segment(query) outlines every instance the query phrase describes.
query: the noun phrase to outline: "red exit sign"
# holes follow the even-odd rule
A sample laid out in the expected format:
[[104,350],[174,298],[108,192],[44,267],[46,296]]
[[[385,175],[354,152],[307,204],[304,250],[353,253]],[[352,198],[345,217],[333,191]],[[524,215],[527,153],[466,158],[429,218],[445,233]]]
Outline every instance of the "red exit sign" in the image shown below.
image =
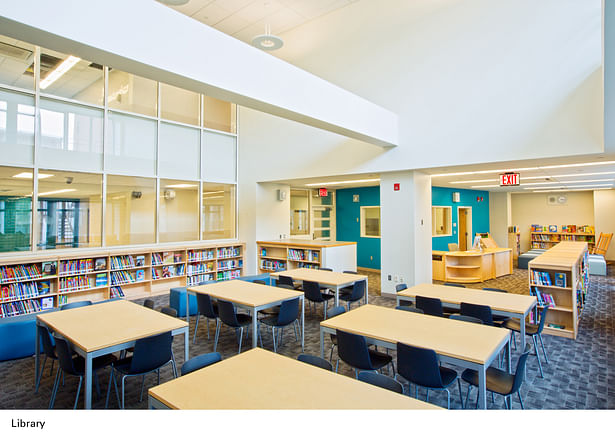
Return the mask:
[[516,186],[520,185],[520,174],[518,173],[506,173],[504,174],[500,174],[500,186]]
[[327,197],[328,195],[328,193],[327,188],[319,188],[318,191],[319,197]]

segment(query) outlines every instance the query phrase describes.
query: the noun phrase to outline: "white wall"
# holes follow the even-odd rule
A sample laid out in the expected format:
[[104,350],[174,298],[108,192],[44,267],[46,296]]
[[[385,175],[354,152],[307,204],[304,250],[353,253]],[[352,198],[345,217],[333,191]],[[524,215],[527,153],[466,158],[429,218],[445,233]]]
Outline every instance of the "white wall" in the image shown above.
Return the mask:
[[[611,233],[615,234],[615,190],[598,190],[594,192],[594,215],[597,238],[600,232],[607,233]],[[615,241],[612,240],[606,255],[607,260],[615,260]]]
[[512,193],[512,225],[519,225],[521,236],[521,252],[529,250],[530,230],[532,224],[539,224],[546,225],[553,224],[558,225],[558,230],[561,230],[561,225],[594,225],[594,205],[593,192],[587,191],[585,192],[571,192],[559,193],[558,196],[566,196],[567,200],[564,205],[551,205],[547,204],[547,197],[553,193]]
[[513,247],[508,245],[508,227],[512,225],[511,192],[489,192],[489,211],[490,231],[491,237],[495,240],[499,247]]

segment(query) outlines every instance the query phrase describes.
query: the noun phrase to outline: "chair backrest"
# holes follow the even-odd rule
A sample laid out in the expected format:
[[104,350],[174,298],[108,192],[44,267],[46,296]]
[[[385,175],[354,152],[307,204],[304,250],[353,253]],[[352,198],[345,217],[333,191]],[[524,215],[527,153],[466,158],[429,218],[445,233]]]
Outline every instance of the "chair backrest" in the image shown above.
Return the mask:
[[408,288],[406,283],[400,283],[395,286],[396,292],[399,292],[404,290]]
[[443,309],[441,300],[437,298],[433,298],[416,295],[416,308],[423,310],[424,314],[432,315],[435,316],[444,317]]
[[176,309],[175,309],[171,307],[164,307],[161,309],[161,313],[168,315],[172,317],[177,317],[178,314]]
[[305,297],[307,299],[314,302],[323,302],[324,300],[321,293],[319,284],[317,282],[309,281],[303,281],[302,287],[304,291]]
[[449,243],[448,246],[449,251],[458,251],[459,249],[458,244],[456,243]]
[[261,279],[256,279],[252,281],[252,282],[256,284],[267,285],[266,281]]
[[150,299],[146,299],[143,303],[143,306],[147,308],[154,309],[155,305],[155,304],[154,300]]
[[281,305],[277,320],[277,326],[285,326],[294,322],[297,318],[299,314],[299,298],[294,298],[294,299],[283,301]]
[[465,288],[465,285],[456,283],[451,283],[447,282],[443,284],[446,286],[457,287],[461,288]]
[[358,380],[398,393],[403,394],[403,385],[394,379],[384,375],[378,373],[367,371],[361,371],[358,375]]
[[449,316],[449,319],[462,321],[474,323],[483,324],[483,321],[479,318],[473,317],[473,316],[457,314],[453,314]]
[[353,286],[352,291],[349,297],[351,301],[355,301],[359,300],[364,297],[366,284],[365,280],[360,280],[362,281],[358,281],[354,282]]
[[399,305],[395,307],[395,309],[400,310],[418,313],[420,314],[424,314],[424,311],[421,309],[411,306],[403,306]]
[[493,326],[493,321],[492,312],[490,307],[486,305],[481,305],[461,302],[460,307],[460,313],[463,315],[477,318],[482,320],[483,324],[490,326]]
[[190,359],[183,364],[181,368],[181,376],[185,375],[196,370],[206,367],[217,362],[221,361],[222,358],[220,352],[213,352],[199,355]]
[[143,338],[136,341],[132,358],[129,370],[131,374],[149,372],[167,363],[173,358],[172,349],[172,335],[170,331],[157,335]]
[[293,290],[295,290],[294,285],[282,284],[281,285],[278,281],[277,286],[279,288],[283,288]]
[[542,307],[539,324],[537,330],[537,334],[541,334],[543,330],[546,318],[546,317],[549,307],[550,306],[546,305]]
[[68,342],[64,339],[60,337],[55,337],[55,349],[58,357],[58,361],[62,370],[66,373],[77,376],[83,375],[77,371],[75,367],[71,348]]
[[294,289],[294,282],[292,278],[288,276],[280,275],[278,277],[277,283],[279,284],[283,284],[293,286]]
[[595,246],[592,252],[594,254],[605,255],[607,251],[611,241],[613,234],[614,233],[602,233],[601,231],[598,241]]
[[338,352],[339,358],[354,368],[365,370],[373,370],[367,344],[365,337],[340,330],[336,330],[338,345]]
[[297,360],[314,366],[319,367],[326,370],[331,371],[333,370],[330,362],[320,357],[308,354],[302,353],[297,358]]
[[525,376],[525,368],[526,362],[531,350],[531,346],[530,343],[526,343],[526,346],[522,354],[519,358],[516,369],[510,394],[517,392],[520,388],[524,380]]
[[483,290],[487,291],[503,293],[508,293],[508,291],[504,289],[495,288],[485,287],[484,286]]
[[211,300],[210,296],[207,294],[197,293],[196,295],[198,308],[198,312],[202,315],[210,319],[214,319],[218,317]]
[[319,270],[324,271],[333,271],[333,269],[331,268],[326,268],[320,267]]
[[344,306],[340,305],[339,306],[331,308],[327,311],[327,319],[329,319],[346,312],[346,308]]
[[60,309],[63,310],[75,308],[92,305],[92,301],[86,300],[82,301],[80,301],[69,303],[62,305]]
[[353,274],[357,275],[359,273],[356,271],[345,270],[344,272],[343,270],[343,273],[348,274]]
[[404,378],[410,382],[424,387],[435,388],[443,388],[443,384],[439,367],[437,355],[434,350],[417,347],[397,342],[398,371]]
[[218,314],[221,321],[227,325],[233,327],[238,327],[240,326],[236,316],[235,308],[232,302],[222,300],[218,300]]
[[42,325],[38,325],[40,335],[44,353],[47,357],[55,359],[56,357],[55,346],[51,334],[46,326]]

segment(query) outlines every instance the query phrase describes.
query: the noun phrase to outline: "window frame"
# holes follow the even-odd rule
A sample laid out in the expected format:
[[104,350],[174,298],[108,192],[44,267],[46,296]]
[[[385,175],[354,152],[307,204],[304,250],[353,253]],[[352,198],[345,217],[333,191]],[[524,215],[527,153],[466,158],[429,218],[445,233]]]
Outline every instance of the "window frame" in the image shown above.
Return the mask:
[[[360,237],[365,238],[381,238],[381,215],[380,206],[360,206]],[[365,226],[366,222],[366,213],[367,209],[378,209],[378,236],[372,235],[367,235]]]

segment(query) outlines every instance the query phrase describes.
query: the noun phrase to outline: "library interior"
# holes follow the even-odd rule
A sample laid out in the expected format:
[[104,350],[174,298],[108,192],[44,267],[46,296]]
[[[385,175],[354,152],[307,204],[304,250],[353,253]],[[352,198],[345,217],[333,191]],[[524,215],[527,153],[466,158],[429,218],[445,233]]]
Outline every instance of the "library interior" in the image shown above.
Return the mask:
[[467,410],[615,410],[615,262],[615,5],[610,0],[389,0],[147,0],[91,2],[19,0],[0,3],[0,410],[94,409],[301,410]]

